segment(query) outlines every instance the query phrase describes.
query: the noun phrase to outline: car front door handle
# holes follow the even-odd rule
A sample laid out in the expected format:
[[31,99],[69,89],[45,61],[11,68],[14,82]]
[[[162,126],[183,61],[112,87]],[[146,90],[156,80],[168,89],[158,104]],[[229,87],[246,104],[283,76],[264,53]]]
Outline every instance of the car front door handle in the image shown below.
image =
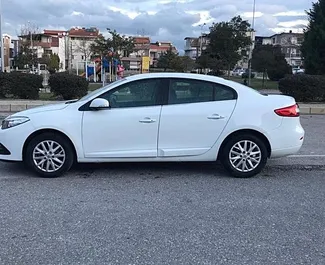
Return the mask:
[[152,119],[148,117],[145,118],[139,121],[141,123],[152,123],[156,121],[155,119]]
[[225,117],[218,114],[213,114],[207,117],[209,119],[224,119]]

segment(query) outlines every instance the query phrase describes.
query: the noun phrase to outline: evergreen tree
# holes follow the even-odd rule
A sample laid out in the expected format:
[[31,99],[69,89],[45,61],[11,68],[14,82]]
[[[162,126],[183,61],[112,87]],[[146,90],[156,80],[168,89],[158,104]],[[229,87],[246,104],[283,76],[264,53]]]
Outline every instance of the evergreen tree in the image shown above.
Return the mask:
[[304,60],[305,72],[308,74],[321,75],[325,74],[325,0],[318,0],[317,2],[312,4],[312,7],[307,13],[309,17],[309,24],[304,34],[304,40],[302,45],[301,50]]

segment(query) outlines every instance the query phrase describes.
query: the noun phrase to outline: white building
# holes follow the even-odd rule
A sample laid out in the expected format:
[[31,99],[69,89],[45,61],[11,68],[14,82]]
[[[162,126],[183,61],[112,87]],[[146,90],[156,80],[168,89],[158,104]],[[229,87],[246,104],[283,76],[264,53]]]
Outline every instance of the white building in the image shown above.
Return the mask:
[[303,33],[294,33],[292,31],[284,33],[276,34],[268,37],[257,36],[255,39],[256,44],[263,45],[269,44],[272,45],[277,45],[281,47],[281,51],[285,56],[285,58],[290,66],[295,67],[299,67],[301,66],[303,61],[300,49],[301,45],[303,41]]
[[42,33],[22,36],[20,36],[20,42],[24,42],[28,45],[32,46],[33,49],[38,58],[42,58],[43,54],[57,54],[60,59],[60,70],[75,69],[79,66],[76,65],[86,61],[84,60],[90,60],[91,55],[90,46],[93,42],[95,38],[99,37],[99,30],[95,28],[73,28],[67,31],[57,30],[46,30]]

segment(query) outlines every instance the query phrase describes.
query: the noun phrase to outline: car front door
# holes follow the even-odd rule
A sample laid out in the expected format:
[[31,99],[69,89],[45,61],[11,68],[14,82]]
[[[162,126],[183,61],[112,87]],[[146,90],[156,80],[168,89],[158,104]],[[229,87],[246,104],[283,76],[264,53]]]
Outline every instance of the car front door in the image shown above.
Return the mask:
[[161,91],[162,79],[144,79],[123,84],[118,87],[103,94],[98,98],[103,98],[109,100],[110,108],[96,111],[88,110],[84,111],[82,123],[82,135],[84,154],[85,158],[123,158],[146,157],[157,157],[157,142],[159,121],[161,112]]
[[233,89],[220,84],[204,81],[192,79],[178,79],[170,79],[168,103],[163,106],[161,114],[158,144],[158,157],[187,156],[201,155],[206,152],[213,146],[224,129],[231,116],[236,104],[237,94]]

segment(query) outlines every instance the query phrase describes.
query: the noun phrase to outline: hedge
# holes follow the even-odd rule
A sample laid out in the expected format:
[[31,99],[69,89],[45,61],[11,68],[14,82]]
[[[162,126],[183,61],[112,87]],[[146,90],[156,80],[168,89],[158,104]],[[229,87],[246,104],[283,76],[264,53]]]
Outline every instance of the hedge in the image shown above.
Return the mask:
[[43,81],[43,77],[39,75],[33,74],[23,73],[14,71],[9,73],[0,73],[0,98],[8,98],[31,99],[39,99],[39,90],[43,87],[42,83]]
[[279,80],[279,90],[284,94],[289,95],[293,97],[298,101],[303,102],[321,102],[325,101],[325,76],[314,75],[301,74],[297,74],[288,76]]
[[70,74],[67,72],[59,72],[61,73],[56,73],[51,75],[49,79],[49,85],[51,89],[51,92],[56,96],[62,97],[64,100],[68,100],[82,97],[88,93],[88,88],[89,82],[83,77],[78,76],[76,75]]

